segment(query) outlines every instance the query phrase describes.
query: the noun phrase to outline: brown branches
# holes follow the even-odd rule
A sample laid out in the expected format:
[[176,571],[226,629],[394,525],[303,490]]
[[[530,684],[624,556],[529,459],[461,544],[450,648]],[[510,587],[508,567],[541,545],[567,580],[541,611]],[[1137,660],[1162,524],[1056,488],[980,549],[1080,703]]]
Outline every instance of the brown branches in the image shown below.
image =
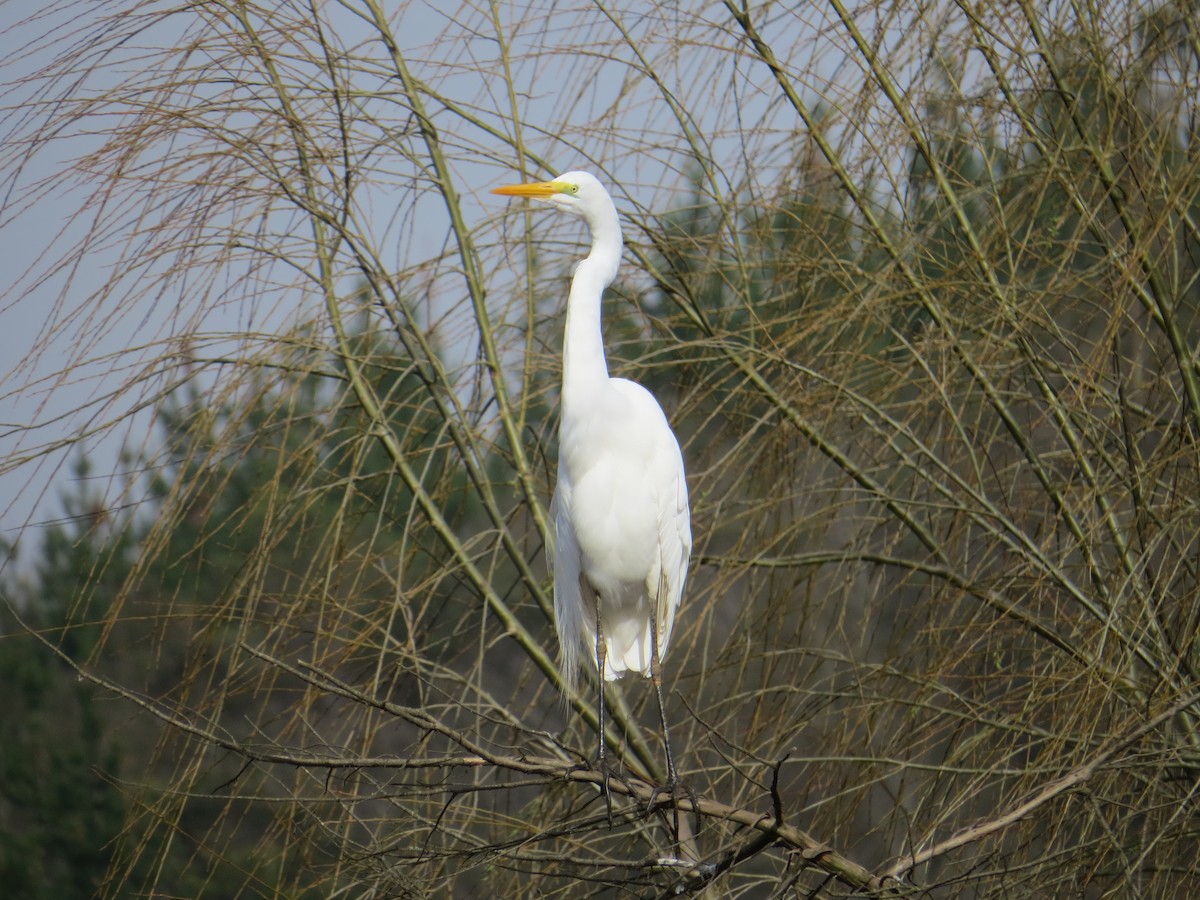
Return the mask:
[[1118,757],[1127,750],[1185,710],[1200,701],[1200,692],[1179,701],[1100,750],[1062,776],[1051,781],[1036,789],[1032,796],[996,817],[965,828],[948,838],[899,860],[884,870],[881,877],[886,879],[903,877],[921,865],[970,844],[984,840],[1016,824],[1046,804],[1069,792],[1083,788],[1102,768],[1123,764]]
[[[779,772],[786,758],[772,767],[771,813],[760,812],[692,794],[674,795],[632,775],[611,780],[595,769],[560,757],[499,753],[423,711],[374,698],[309,664],[290,664],[247,645],[241,648],[252,656],[328,694],[340,696],[442,736],[466,751],[465,755],[416,757],[370,756],[258,746],[229,738],[211,725],[196,724],[72,662],[58,650],[46,644],[82,677],[139,705],[173,727],[234,753],[248,763],[278,764],[313,770],[369,770],[389,771],[438,770],[448,774],[456,769],[499,770],[537,777],[542,785],[561,781],[606,787],[633,802],[633,816],[675,810],[707,819],[730,823],[758,833],[718,863],[696,860],[681,869],[693,889],[723,873],[731,863],[776,846],[855,889],[881,894],[899,888],[918,867],[1000,833],[1067,793],[1082,788],[1104,768],[1123,765],[1121,755],[1200,699],[1200,693],[1186,697],[1091,755],[1084,763],[1036,788],[1032,796],[998,816],[970,826],[875,873],[800,828],[786,823],[783,803],[778,792]],[[449,785],[442,789],[453,794],[457,789]]]
[[[14,335],[32,335],[0,387],[13,404],[1,473],[32,496],[84,441],[98,453],[64,488],[64,509],[24,510],[19,564],[2,585],[62,692],[81,675],[122,699],[97,713],[97,742],[113,747],[109,783],[129,776],[100,894],[235,895],[249,880],[263,896],[479,892],[577,896],[583,884],[632,893],[709,885],[734,897],[931,890],[996,897],[1024,892],[1191,895],[1200,881],[1194,813],[1200,647],[1200,468],[1195,440],[1200,289],[1197,21],[1187,4],[717,4],[557,4],[285,3],[189,4],[96,14],[86,2],[54,7],[80,16],[10,56],[0,131],[6,201],[0,227],[15,248],[49,214],[50,235],[0,301]],[[628,251],[603,313],[610,370],[653,389],[684,446],[696,539],[694,566],[663,671],[667,714],[687,794],[655,790],[661,747],[641,683],[610,686],[625,780],[611,783],[624,817],[607,829],[588,759],[598,722],[588,690],[562,701],[546,555],[566,277],[584,249],[571,225],[504,214],[487,187],[576,167],[593,170],[617,197]],[[0,665],[1,688],[35,700],[39,692]]]

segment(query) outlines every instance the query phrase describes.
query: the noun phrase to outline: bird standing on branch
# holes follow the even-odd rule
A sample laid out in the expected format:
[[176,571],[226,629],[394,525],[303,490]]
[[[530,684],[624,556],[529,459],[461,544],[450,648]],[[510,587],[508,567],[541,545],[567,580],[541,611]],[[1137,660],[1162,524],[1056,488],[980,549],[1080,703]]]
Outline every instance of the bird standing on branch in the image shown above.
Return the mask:
[[[661,408],[648,390],[629,380],[609,377],[601,329],[601,295],[616,277],[623,243],[619,218],[610,195],[594,176],[576,170],[546,182],[499,187],[493,193],[537,199],[584,219],[591,232],[591,251],[575,268],[568,299],[563,356],[558,477],[552,505],[555,533],[553,556],[555,609],[565,677],[572,688],[577,682],[581,665],[580,649],[585,646],[599,674],[608,682],[631,670],[651,677],[655,688],[672,791],[678,778],[670,745],[663,702],[660,663],[667,648],[682,595],[692,543],[686,481],[681,450]],[[604,686],[599,682],[599,764],[606,778]]]

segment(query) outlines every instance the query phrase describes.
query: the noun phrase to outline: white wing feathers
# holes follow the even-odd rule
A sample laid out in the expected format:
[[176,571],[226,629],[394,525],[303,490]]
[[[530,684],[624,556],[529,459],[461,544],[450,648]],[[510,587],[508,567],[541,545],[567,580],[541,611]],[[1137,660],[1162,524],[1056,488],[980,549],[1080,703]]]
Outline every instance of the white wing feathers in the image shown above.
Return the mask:
[[[584,599],[581,595],[580,581],[581,565],[580,552],[571,519],[572,494],[569,472],[561,465],[551,506],[551,516],[553,523],[553,541],[552,554],[554,577],[554,599],[556,623],[562,656],[562,672],[570,690],[576,687],[580,670],[580,649],[585,632]],[[589,598],[590,608],[594,608],[594,602]]]
[[657,628],[660,661],[665,654],[683,591],[692,542],[684,466],[679,446],[657,402],[644,388],[622,379],[609,380],[610,395],[592,408],[614,414],[596,431],[594,426],[576,429],[567,420],[561,433],[558,481],[552,507],[555,526],[554,574],[556,615],[565,677],[574,686],[581,666],[580,651],[596,665],[595,614],[598,594],[606,649],[605,679],[612,680],[629,671],[650,674],[652,651],[651,616]]
[[[659,540],[662,594],[657,599],[657,621],[660,661],[664,656],[672,634],[675,615],[680,605],[686,581],[687,570],[692,544],[687,487],[681,453],[677,443],[672,440],[675,458],[673,462],[674,475],[672,488],[665,491],[659,503]],[[658,585],[648,585],[648,589],[658,590]]]

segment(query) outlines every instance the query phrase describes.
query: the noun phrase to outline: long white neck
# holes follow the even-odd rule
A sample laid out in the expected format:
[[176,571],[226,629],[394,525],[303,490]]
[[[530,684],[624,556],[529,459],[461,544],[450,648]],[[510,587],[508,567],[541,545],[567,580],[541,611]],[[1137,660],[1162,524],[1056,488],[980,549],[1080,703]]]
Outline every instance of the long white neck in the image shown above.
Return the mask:
[[591,253],[576,267],[569,295],[565,330],[562,399],[565,414],[576,404],[586,404],[596,388],[609,380],[601,329],[601,303],[604,290],[615,279],[621,256],[622,238],[616,210],[611,206],[601,214],[587,217],[592,237]]

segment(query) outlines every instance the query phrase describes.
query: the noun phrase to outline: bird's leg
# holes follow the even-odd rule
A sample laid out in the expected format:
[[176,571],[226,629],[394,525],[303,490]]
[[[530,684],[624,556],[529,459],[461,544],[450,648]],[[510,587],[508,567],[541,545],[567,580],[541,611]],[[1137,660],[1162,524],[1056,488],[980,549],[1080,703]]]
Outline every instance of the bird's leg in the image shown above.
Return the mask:
[[605,801],[609,827],[612,828],[612,802],[609,784],[610,773],[606,759],[605,673],[607,650],[607,646],[603,633],[601,614],[601,599],[598,590],[595,595],[596,626],[595,631],[597,670],[599,751],[598,760],[598,768],[602,776],[601,788]]
[[673,793],[678,780],[678,774],[675,765],[669,737],[669,732],[662,692],[660,653],[657,622],[657,609],[651,609],[650,624],[652,648],[651,665],[651,678],[655,689],[668,769],[668,791]]
[[[668,771],[668,782],[665,789],[672,797],[672,815],[664,815],[676,849],[682,857],[695,862],[700,860],[694,833],[686,821],[681,819],[680,809],[674,804],[679,786],[679,779],[672,752],[662,690],[661,675],[661,656],[658,636],[657,607],[651,610],[650,622],[652,645],[651,676],[655,691],[663,735]],[[684,790],[690,798],[695,809],[697,801],[695,793],[685,785]],[[665,597],[665,580],[660,578],[659,597]],[[651,795],[651,808],[653,808],[657,793]]]

